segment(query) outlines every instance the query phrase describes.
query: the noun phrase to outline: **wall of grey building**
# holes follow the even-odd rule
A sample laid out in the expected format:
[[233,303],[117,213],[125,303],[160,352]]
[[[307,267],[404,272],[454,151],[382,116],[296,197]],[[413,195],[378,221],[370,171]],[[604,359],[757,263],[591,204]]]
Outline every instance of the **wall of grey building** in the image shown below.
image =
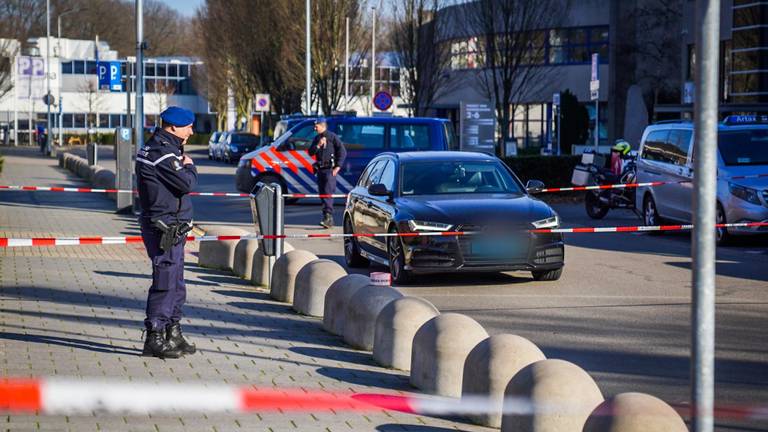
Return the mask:
[[[551,122],[552,97],[554,93],[569,90],[576,95],[581,102],[588,103],[591,109],[589,85],[591,76],[591,66],[588,60],[582,63],[552,64],[531,67],[535,69],[535,78],[531,80],[525,92],[517,98],[521,104],[543,104],[546,108],[547,124]],[[449,117],[456,118],[460,102],[485,102],[492,103],[492,96],[482,84],[478,74],[488,73],[482,69],[469,67],[450,70],[450,80],[434,103],[438,113],[449,113]],[[610,22],[610,10],[605,0],[560,0],[561,6],[552,12],[562,15],[562,20],[556,24],[556,29],[566,29],[608,27]],[[447,41],[458,41],[472,37],[480,33],[472,28],[479,28],[472,20],[471,4],[462,4],[441,10],[443,39]],[[605,54],[599,69],[601,82],[599,97],[601,104],[601,125],[606,119],[607,115],[605,108],[611,96],[609,85],[611,77],[609,60]]]

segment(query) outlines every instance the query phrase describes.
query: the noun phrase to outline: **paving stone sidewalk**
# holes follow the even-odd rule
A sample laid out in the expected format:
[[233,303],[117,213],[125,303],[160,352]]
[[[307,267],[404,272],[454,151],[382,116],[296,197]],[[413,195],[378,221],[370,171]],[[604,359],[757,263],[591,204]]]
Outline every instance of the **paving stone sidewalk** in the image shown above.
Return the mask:
[[[184,329],[202,352],[176,361],[141,357],[141,332],[146,293],[150,281],[148,261],[141,245],[80,246],[0,249],[0,375],[16,377],[69,377],[86,380],[106,378],[121,381],[165,383],[169,382],[246,385],[270,388],[288,387],[324,391],[411,393],[406,374],[376,366],[368,353],[349,349],[336,337],[322,331],[320,321],[291,313],[289,305],[272,301],[264,291],[257,290],[230,274],[197,267],[196,245],[190,244],[187,250],[188,301]],[[35,430],[202,431],[256,430],[261,431],[399,431],[488,430],[457,419],[426,417],[388,411],[363,414],[344,412],[223,414],[209,415],[205,413],[135,416],[97,414],[68,416],[0,415],[0,430],[17,431]],[[0,191],[0,237],[103,235],[134,235],[139,232],[133,217],[113,214],[113,201],[96,194]],[[83,185],[82,181],[57,167],[54,159],[39,157],[34,148],[0,148],[6,159],[0,183],[51,186]]]

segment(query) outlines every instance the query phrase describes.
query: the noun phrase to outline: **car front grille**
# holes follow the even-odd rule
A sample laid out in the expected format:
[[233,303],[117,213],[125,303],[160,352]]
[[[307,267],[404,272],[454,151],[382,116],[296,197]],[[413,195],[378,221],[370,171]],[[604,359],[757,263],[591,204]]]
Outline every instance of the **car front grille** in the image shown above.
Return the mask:
[[[479,234],[459,237],[458,241],[461,255],[465,266],[489,266],[515,264],[527,262],[530,243],[530,236],[520,227],[508,226],[498,229],[492,227],[473,225],[460,225],[457,230],[467,232],[481,232],[489,234]],[[508,250],[493,250],[493,245],[503,245]],[[491,245],[491,250],[479,250],[479,247],[485,244]]]

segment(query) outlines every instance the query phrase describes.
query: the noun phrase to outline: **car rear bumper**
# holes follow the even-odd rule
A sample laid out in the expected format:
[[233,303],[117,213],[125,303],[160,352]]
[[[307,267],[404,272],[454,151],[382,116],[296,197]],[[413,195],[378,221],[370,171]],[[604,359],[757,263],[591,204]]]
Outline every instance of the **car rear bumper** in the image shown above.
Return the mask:
[[450,237],[429,237],[407,238],[403,239],[405,253],[405,269],[417,274],[461,272],[529,271],[540,270],[551,270],[560,268],[564,266],[564,242],[561,234],[527,234],[518,239],[525,244],[520,248],[520,252],[512,255],[498,256],[481,255],[472,254],[472,243],[478,240],[472,236]]

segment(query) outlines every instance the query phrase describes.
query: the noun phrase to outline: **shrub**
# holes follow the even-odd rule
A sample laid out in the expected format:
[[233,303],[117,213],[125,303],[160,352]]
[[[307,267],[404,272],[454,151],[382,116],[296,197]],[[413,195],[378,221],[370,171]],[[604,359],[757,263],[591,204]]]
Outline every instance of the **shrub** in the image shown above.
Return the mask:
[[574,167],[580,162],[581,156],[529,156],[509,157],[502,160],[514,171],[523,183],[533,179],[540,180],[548,187],[566,187],[571,185],[571,178]]

